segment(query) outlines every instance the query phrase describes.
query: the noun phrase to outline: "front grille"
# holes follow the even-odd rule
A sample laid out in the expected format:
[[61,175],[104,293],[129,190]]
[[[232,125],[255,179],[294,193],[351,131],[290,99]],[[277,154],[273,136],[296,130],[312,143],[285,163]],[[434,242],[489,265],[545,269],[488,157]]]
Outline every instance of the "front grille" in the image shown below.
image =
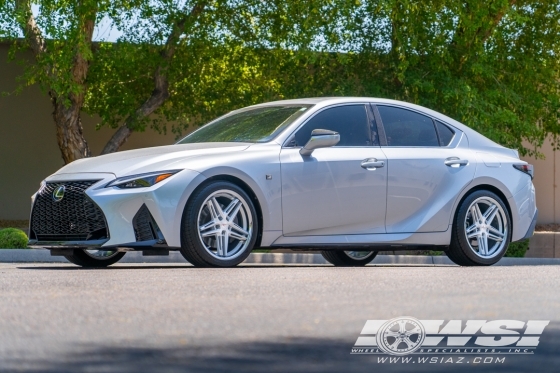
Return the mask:
[[[41,241],[78,241],[99,240],[108,238],[109,234],[104,214],[98,206],[86,195],[84,191],[100,180],[90,180],[86,181],[58,182],[47,183],[37,194],[33,208],[30,225],[31,231],[31,238]],[[65,189],[63,198],[57,202],[53,196],[54,190],[63,185]]]

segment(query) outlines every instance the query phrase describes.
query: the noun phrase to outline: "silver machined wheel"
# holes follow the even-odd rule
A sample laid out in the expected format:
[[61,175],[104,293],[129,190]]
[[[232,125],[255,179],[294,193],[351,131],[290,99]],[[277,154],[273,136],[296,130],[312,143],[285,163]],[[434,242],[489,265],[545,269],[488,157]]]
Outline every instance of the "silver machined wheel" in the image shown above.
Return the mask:
[[468,244],[473,253],[479,257],[485,259],[491,259],[501,253],[507,241],[508,233],[507,217],[505,211],[497,201],[490,197],[484,196],[474,200],[469,207],[464,221],[465,233]]
[[344,253],[348,256],[353,259],[360,260],[365,259],[375,254],[375,252],[373,251],[344,251]]
[[253,232],[253,217],[247,201],[242,196],[231,190],[222,189],[214,192],[208,196],[202,204],[198,214],[198,231],[200,240],[204,248],[209,254],[218,259],[233,259],[242,254],[250,243]]
[[120,253],[116,250],[91,250],[83,249],[84,253],[90,257],[94,259],[101,260],[107,260],[112,258],[118,254]]

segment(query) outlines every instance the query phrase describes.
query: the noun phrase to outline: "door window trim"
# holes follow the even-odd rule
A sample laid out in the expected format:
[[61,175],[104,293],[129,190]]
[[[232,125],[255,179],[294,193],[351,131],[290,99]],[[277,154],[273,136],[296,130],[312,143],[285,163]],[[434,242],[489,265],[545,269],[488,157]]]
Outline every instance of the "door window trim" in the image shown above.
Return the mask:
[[376,126],[378,133],[378,141],[381,145],[381,138],[377,116],[371,116],[374,114],[370,112],[371,108],[371,104],[367,102],[356,102],[354,103],[343,103],[330,105],[322,108],[315,112],[295,129],[293,131],[287,138],[282,145],[282,148],[301,148],[304,146],[296,146],[291,144],[294,140],[296,133],[311,120],[317,115],[325,110],[330,109],[337,107],[348,106],[354,106],[359,105],[363,106],[366,112],[367,122],[366,124],[369,136],[370,145],[362,146],[334,146],[340,148],[359,148],[376,147],[380,147],[380,145],[373,145],[373,140],[372,125]]

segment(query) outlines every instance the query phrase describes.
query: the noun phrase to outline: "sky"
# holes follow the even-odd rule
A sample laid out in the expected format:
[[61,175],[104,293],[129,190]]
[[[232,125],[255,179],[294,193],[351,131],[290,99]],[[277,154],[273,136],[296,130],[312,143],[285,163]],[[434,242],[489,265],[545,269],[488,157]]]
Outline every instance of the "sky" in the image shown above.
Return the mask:
[[96,41],[117,42],[116,41],[122,34],[123,33],[116,29],[108,17],[104,17],[96,26],[94,30],[93,36],[93,40]]
[[[116,41],[122,34],[112,23],[110,19],[105,17],[100,21],[98,22],[94,30],[93,39],[95,41],[117,42]],[[32,11],[35,17],[39,14],[39,5],[33,3],[32,7]]]

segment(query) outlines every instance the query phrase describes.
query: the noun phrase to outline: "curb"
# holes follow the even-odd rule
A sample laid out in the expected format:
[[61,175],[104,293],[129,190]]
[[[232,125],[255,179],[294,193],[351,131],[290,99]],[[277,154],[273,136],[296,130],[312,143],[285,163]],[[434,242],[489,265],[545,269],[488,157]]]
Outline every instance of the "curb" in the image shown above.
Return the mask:
[[[243,264],[280,265],[325,265],[329,264],[320,254],[304,253],[252,253]],[[0,263],[69,263],[63,256],[51,256],[49,250],[39,249],[2,249],[0,253]],[[370,265],[406,265],[441,266],[456,265],[445,256],[387,255],[378,255]],[[128,252],[119,263],[139,263],[184,264],[188,263],[178,251],[171,251],[168,256],[143,256],[141,252]],[[494,266],[520,266],[543,265],[560,265],[560,258],[503,258]]]

